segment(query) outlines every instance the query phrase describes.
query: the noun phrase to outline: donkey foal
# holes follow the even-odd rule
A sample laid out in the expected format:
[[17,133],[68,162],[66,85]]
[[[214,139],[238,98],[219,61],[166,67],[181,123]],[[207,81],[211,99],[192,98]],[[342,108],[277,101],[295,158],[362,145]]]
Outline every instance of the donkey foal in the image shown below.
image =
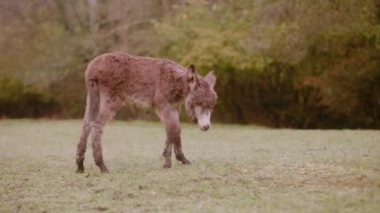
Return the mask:
[[104,126],[124,104],[127,100],[146,108],[152,108],[160,118],[165,125],[167,137],[163,154],[165,161],[164,168],[171,168],[171,156],[173,148],[177,160],[181,161],[184,164],[191,164],[183,154],[180,135],[179,110],[180,105],[184,102],[187,114],[192,120],[196,121],[202,131],[207,131],[210,127],[210,119],[212,110],[216,103],[217,96],[214,90],[216,78],[212,71],[203,77],[196,72],[193,64],[187,69],[170,60],[158,58],[134,56],[119,52],[109,53],[98,56],[89,63],[85,73],[85,81],[87,93],[86,102],[86,106],[80,140],[77,146],[76,161],[78,174],[84,172],[84,168],[83,164],[88,135],[92,132],[92,142],[93,154],[96,165],[100,168],[101,172],[109,172],[103,160],[101,141]]

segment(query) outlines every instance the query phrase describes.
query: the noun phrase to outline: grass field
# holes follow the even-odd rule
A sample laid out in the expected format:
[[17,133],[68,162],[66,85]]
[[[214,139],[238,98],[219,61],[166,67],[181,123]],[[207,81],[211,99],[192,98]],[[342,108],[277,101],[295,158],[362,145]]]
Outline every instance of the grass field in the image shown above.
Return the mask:
[[206,133],[199,131],[195,125],[183,125],[182,137],[185,155],[193,162],[187,167],[174,161],[172,169],[163,169],[161,154],[165,138],[163,127],[158,123],[113,121],[106,127],[103,140],[105,162],[110,170],[110,174],[101,174],[93,162],[90,145],[86,154],[85,174],[76,174],[74,161],[76,144],[78,140],[81,121],[14,120],[0,121],[0,212],[188,212],[380,212],[380,131],[328,131],[274,130],[250,126],[228,125],[214,125],[212,129]]

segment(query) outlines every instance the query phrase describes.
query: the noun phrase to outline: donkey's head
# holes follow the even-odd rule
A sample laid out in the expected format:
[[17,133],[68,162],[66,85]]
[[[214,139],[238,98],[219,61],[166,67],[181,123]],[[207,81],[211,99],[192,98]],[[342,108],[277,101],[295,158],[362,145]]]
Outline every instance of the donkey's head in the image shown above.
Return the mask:
[[206,131],[210,128],[211,124],[210,119],[212,111],[216,103],[217,96],[214,90],[214,86],[216,81],[216,78],[213,71],[210,71],[207,75],[203,77],[196,72],[194,65],[190,65],[187,72],[187,80],[189,88],[189,92],[185,100],[185,105],[188,116],[194,121],[198,122],[198,125],[202,131]]

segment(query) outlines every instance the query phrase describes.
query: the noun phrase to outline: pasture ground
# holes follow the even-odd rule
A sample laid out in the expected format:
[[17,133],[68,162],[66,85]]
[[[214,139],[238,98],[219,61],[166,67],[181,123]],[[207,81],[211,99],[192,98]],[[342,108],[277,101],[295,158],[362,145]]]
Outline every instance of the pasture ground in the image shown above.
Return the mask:
[[74,161],[76,144],[79,137],[81,121],[77,120],[61,121],[39,120],[2,120],[0,124],[0,212],[197,212],[380,212],[380,131],[330,130],[275,130],[251,126],[229,125],[214,125],[210,131],[201,133],[195,125],[183,124],[182,136],[185,155],[193,162],[188,166],[181,165],[173,158],[173,165],[171,169],[162,169],[163,162],[161,156],[164,146],[165,134],[161,124],[148,122],[128,122],[112,121],[105,129],[103,140],[103,147],[105,162],[110,170],[110,174],[101,174],[93,161],[90,143],[86,154],[85,174],[76,174]]

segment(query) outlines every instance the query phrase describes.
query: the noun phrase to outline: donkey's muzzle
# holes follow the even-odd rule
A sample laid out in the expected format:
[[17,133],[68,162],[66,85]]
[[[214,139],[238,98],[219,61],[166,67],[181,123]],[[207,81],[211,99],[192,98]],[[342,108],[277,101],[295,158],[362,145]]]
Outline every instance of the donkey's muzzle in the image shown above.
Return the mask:
[[205,126],[201,126],[200,129],[203,131],[207,131],[210,127],[210,125],[203,125]]

